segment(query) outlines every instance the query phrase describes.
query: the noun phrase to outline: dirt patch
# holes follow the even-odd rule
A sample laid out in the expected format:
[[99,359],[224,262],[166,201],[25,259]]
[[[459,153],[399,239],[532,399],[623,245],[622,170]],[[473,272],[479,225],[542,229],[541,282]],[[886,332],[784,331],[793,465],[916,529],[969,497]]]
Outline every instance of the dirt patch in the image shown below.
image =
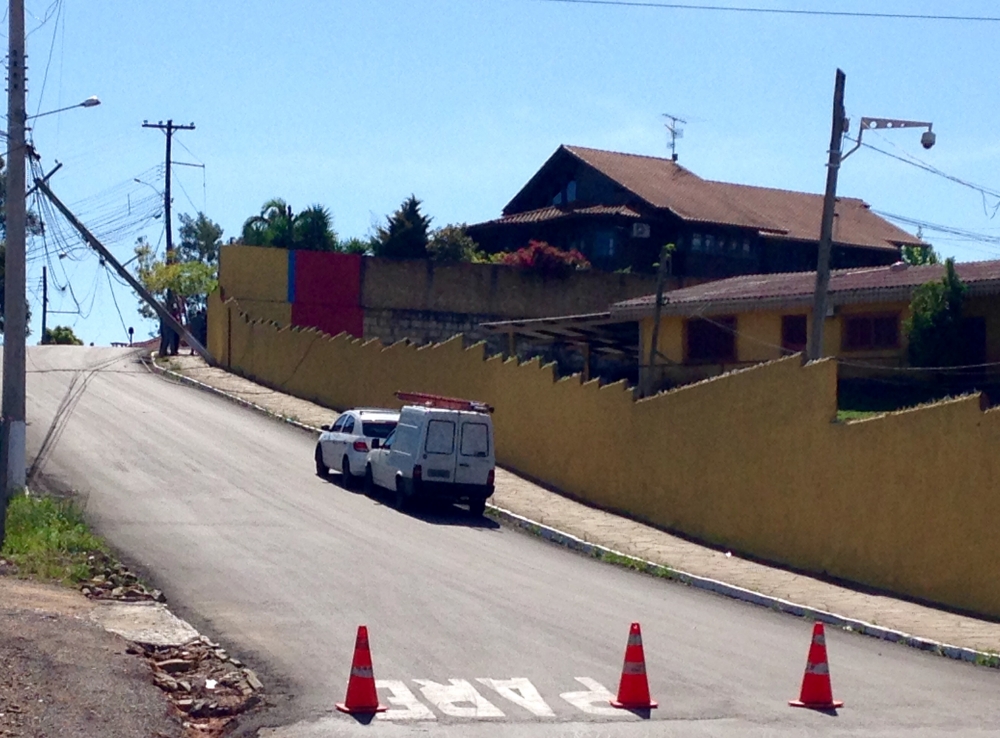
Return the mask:
[[0,735],[4,738],[42,738],[64,736],[103,738],[110,736],[125,738],[181,738],[183,727],[153,682],[147,664],[126,652],[128,643],[84,619],[94,604],[74,591],[0,577],[0,708]]

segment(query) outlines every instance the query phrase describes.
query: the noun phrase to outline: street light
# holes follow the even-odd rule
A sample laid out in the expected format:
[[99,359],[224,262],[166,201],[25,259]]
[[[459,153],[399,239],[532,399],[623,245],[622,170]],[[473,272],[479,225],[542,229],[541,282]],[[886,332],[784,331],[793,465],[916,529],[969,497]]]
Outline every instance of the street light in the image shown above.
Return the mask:
[[830,277],[830,259],[832,248],[832,235],[835,212],[837,179],[841,162],[861,146],[863,131],[872,129],[923,128],[927,129],[921,137],[921,143],[925,149],[930,149],[937,141],[930,122],[926,122],[881,118],[862,117],[856,145],[847,152],[842,154],[842,143],[849,124],[844,107],[844,92],[846,76],[842,70],[837,69],[833,109],[833,117],[826,186],[817,259],[816,281],[812,320],[812,329],[807,348],[807,357],[810,361],[822,358],[823,336],[827,307],[827,294]]
[[102,103],[97,96],[91,96],[79,103],[54,110],[41,113],[31,116],[26,116],[25,121],[73,109],[80,107],[87,108],[98,106]]

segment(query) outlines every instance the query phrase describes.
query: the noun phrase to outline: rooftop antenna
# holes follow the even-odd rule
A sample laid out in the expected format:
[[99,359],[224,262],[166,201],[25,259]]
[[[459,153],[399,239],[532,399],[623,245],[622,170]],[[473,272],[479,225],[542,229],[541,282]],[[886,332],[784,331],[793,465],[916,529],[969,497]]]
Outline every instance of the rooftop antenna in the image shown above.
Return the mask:
[[678,124],[687,124],[687,121],[671,114],[662,114],[670,122],[665,125],[670,134],[670,140],[671,160],[675,162],[679,159],[676,151],[676,143],[677,139],[683,138],[683,129],[678,126]]

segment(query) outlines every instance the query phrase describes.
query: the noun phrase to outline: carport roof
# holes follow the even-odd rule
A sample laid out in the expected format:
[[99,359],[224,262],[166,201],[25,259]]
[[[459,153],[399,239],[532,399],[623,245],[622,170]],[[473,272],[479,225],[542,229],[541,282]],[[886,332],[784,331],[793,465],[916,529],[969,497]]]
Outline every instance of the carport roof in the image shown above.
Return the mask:
[[586,344],[596,353],[623,355],[638,359],[638,323],[634,320],[624,320],[612,316],[610,312],[601,312],[576,315],[534,319],[502,321],[482,323],[481,327],[489,332],[499,334],[513,334],[541,341]]

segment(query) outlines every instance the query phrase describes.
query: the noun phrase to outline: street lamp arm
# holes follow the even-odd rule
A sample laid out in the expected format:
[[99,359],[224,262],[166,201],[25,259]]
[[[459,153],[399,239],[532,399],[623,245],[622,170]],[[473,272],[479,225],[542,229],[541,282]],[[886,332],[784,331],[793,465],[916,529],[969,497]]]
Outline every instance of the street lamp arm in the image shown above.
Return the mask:
[[929,122],[882,118],[862,117],[860,123],[858,136],[853,147],[841,156],[841,160],[845,159],[862,145],[862,138],[865,130],[876,129],[919,128],[926,128],[927,132],[921,139],[926,149],[932,147],[935,139],[932,129],[933,124]]
[[80,107],[88,108],[97,106],[101,104],[100,99],[96,96],[91,96],[79,103],[54,110],[41,113],[31,116],[26,116],[25,121],[53,114],[62,112]]

